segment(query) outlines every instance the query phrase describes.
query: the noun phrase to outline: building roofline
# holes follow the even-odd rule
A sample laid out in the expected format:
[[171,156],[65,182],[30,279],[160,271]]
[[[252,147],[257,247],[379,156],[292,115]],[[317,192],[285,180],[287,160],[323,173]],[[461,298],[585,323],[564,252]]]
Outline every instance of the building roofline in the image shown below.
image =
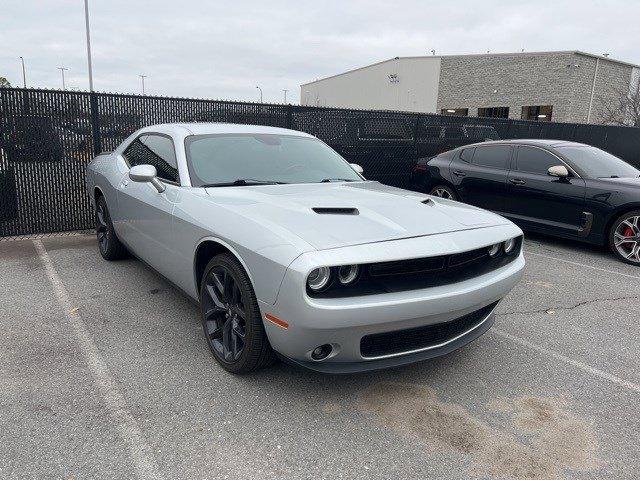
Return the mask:
[[331,75],[301,84],[301,87],[355,72],[386,63],[398,60],[423,59],[433,59],[454,58],[469,57],[492,56],[541,56],[553,54],[574,54],[594,58],[635,68],[640,68],[640,65],[634,64],[604,56],[576,50],[562,50],[559,51],[514,52],[492,53],[463,54],[449,55],[430,55],[414,56],[396,57],[380,61],[360,67],[348,70],[337,74]]

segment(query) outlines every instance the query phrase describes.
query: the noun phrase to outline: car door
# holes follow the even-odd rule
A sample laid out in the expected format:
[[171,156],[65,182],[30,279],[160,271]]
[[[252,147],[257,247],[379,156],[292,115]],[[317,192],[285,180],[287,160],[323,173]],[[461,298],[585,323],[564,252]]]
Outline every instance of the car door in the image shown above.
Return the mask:
[[511,159],[512,147],[508,145],[493,145],[480,145],[461,149],[459,154],[454,159],[451,165],[451,175],[456,190],[462,201],[479,207],[498,212],[503,212],[507,190],[507,175]]
[[549,167],[561,165],[567,166],[562,160],[550,151],[539,147],[520,145],[516,150],[514,165],[508,176],[509,191],[506,214],[524,225],[552,233],[569,234],[579,234],[587,220],[584,214],[585,181],[569,168],[570,176],[565,178],[555,177],[548,174]]
[[172,220],[173,209],[181,194],[175,148],[170,136],[153,133],[145,133],[136,138],[124,151],[123,155],[129,166],[148,164],[156,167],[158,179],[164,184],[165,190],[161,193],[150,183],[133,182],[126,173],[118,187],[118,203],[122,221],[122,239],[136,255],[160,272],[167,275],[173,267],[171,260],[175,256],[171,250]]

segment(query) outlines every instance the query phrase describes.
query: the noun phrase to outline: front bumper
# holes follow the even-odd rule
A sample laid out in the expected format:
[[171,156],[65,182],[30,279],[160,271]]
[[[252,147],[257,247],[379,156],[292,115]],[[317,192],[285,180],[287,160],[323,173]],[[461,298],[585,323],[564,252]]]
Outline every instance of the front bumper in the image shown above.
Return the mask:
[[[304,367],[325,372],[344,373],[384,368],[402,365],[448,353],[470,342],[488,330],[493,323],[492,310],[474,327],[442,344],[416,350],[365,358],[361,352],[361,340],[363,336],[419,327],[452,321],[495,303],[504,297],[521,278],[525,262],[522,254],[507,265],[477,277],[451,284],[409,291],[343,298],[311,298],[305,294],[305,279],[310,267],[316,264],[335,264],[326,256],[344,257],[343,249],[337,249],[333,252],[322,252],[321,259],[313,258],[316,254],[300,256],[287,270],[276,303],[272,305],[260,302],[261,314],[278,317],[289,325],[286,329],[265,319],[264,325],[271,344],[279,354]],[[313,360],[310,353],[322,344],[330,344],[334,349],[328,357],[320,361]],[[368,245],[361,248],[366,256],[376,255],[374,246]],[[456,249],[455,235],[448,233],[449,249]],[[503,231],[494,238],[490,235],[487,244],[506,238]],[[359,263],[352,251],[344,263]],[[385,245],[386,250],[397,254],[398,250]],[[519,229],[512,227],[513,236],[518,235]],[[413,244],[420,240],[410,239]],[[390,243],[399,244],[408,240]],[[433,246],[433,239],[428,243]]]

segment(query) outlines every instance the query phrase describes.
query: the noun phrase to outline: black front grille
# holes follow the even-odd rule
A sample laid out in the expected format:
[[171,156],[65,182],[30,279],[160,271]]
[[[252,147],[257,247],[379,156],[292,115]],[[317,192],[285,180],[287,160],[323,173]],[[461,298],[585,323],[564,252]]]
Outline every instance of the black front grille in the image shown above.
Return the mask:
[[452,284],[482,275],[502,267],[516,259],[519,255],[522,243],[522,237],[517,237],[515,249],[509,255],[502,253],[493,258],[488,255],[489,246],[455,254],[366,264],[361,265],[361,274],[357,281],[348,286],[340,285],[336,280],[336,269],[334,266],[333,283],[323,292],[314,292],[308,289],[308,294],[314,297],[335,298],[398,292]]
[[368,335],[361,338],[360,349],[362,357],[375,357],[394,354],[436,346],[446,342],[472,329],[481,323],[499,302],[494,303],[464,316],[450,321],[415,328]]

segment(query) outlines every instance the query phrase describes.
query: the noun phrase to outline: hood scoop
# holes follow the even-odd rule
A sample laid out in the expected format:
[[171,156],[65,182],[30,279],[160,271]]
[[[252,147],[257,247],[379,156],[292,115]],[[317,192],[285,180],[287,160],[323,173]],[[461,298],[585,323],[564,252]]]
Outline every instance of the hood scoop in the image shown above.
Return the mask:
[[343,207],[313,207],[312,209],[315,213],[325,215],[359,215],[359,212],[357,208]]

